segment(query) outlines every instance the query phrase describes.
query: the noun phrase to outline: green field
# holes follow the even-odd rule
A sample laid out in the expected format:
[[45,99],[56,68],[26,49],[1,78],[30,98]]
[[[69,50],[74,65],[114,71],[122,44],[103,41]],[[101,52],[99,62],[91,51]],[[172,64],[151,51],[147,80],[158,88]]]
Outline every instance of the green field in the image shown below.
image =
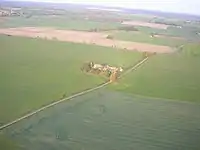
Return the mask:
[[[37,6],[39,8],[23,7],[23,17],[5,17],[0,23],[0,28],[21,27],[50,27],[58,29],[91,31],[97,28],[96,32],[100,31],[112,35],[114,39],[174,47],[178,51],[170,54],[158,54],[151,57],[140,67],[106,87],[82,96],[74,98],[45,110],[31,117],[0,131],[0,150],[200,150],[200,68],[200,44],[199,46],[200,36],[195,32],[200,32],[199,24],[194,22],[187,24],[182,19],[172,18],[167,18],[156,16],[141,14],[131,14],[120,12],[95,11],[84,9],[51,9]],[[124,68],[125,70],[133,66],[144,57],[142,53],[93,45],[89,45],[65,42],[60,42],[56,40],[49,40],[9,36],[0,35],[0,126],[5,124],[44,106],[87,89],[95,87],[107,81],[103,76],[82,73],[81,68],[84,63],[92,61],[96,63],[103,63]],[[163,23],[174,23],[183,26],[180,29],[172,26],[165,30],[137,26],[132,29],[138,30],[137,32],[129,31],[126,26],[121,24],[122,20],[132,21],[137,20],[149,22],[150,21],[160,21]],[[163,35],[163,37],[159,37],[150,38],[151,34]],[[170,36],[178,36],[183,40],[170,38]]]
[[51,17],[41,16],[34,16],[30,18],[19,17],[15,18],[6,18],[3,23],[0,24],[0,27],[4,28],[17,27],[31,26],[32,27],[51,27],[59,29],[79,30],[89,30],[94,28],[107,29],[114,29],[122,25],[118,24],[120,23],[102,22],[93,21],[81,19],[73,19],[65,17],[58,17],[60,16],[55,17],[49,16]]
[[97,85],[106,81],[105,79],[95,76],[83,74],[80,69],[85,62],[92,61],[99,63],[107,63],[113,65],[127,67],[136,63],[141,58],[141,54],[135,52],[131,52],[97,46],[69,43],[54,41],[47,41],[39,39],[31,39],[19,37],[12,37],[0,36],[0,78],[0,124],[10,121],[30,111],[56,100],[60,99],[64,95],[68,96],[72,94]]
[[196,32],[199,31],[200,33],[200,29],[186,26],[183,26],[181,29],[171,26],[166,29],[159,29],[147,27],[137,27],[138,30],[145,34],[149,34],[154,33],[162,35],[170,36],[179,37],[183,38],[189,41],[193,41],[197,42],[200,41],[200,35],[197,35]]
[[[12,150],[23,149],[35,150],[52,149],[94,149],[131,149],[166,150],[170,149],[193,150],[198,150],[200,147],[199,142],[200,105],[196,103],[183,103],[176,100],[195,102],[199,102],[200,74],[198,67],[200,65],[199,56],[199,45],[189,44],[183,47],[181,51],[173,54],[162,54],[151,57],[145,64],[133,72],[106,88],[80,97],[53,107],[28,119],[18,123],[4,130],[0,134],[0,149]],[[91,61],[126,67],[131,66],[141,59],[141,54],[133,52],[91,45],[75,44],[72,43],[17,37],[0,36],[1,53],[0,58],[0,112],[0,117],[1,125],[31,111],[61,98],[72,94],[105,82],[104,78],[85,74],[80,71],[80,67],[84,62]]]
[[123,40],[128,41],[138,42],[143,43],[148,43],[158,45],[164,45],[173,47],[177,47],[177,46],[181,45],[186,42],[185,40],[181,40],[175,39],[168,37],[164,38],[166,37],[154,37],[152,38],[150,33],[148,34],[149,33],[140,32],[128,31],[130,32],[122,31],[117,31],[112,34],[112,35],[114,38],[115,39]]
[[[120,22],[114,21],[101,21],[95,20],[95,16],[94,14],[93,18],[88,20],[86,16],[84,16],[81,18],[77,14],[76,18],[75,16],[70,16],[70,14],[65,15],[67,16],[38,16],[36,15],[29,18],[21,17],[12,17],[4,19],[0,25],[1,28],[24,27],[50,27],[58,29],[72,30],[89,31],[96,29],[103,31],[103,30],[117,30],[121,27],[126,27],[126,25],[122,25]],[[127,32],[123,31],[119,31],[114,34],[114,38],[122,40],[137,42],[148,43],[159,45],[163,45],[175,47],[187,42],[189,42],[187,40],[191,40],[196,42],[200,40],[200,36],[195,33],[200,29],[186,26],[182,29],[178,29],[174,27],[170,27],[167,29],[156,29],[148,27],[146,27],[134,26],[139,30],[140,34],[129,31]],[[164,38],[164,37],[151,38],[150,35],[153,33],[169,36],[175,36],[184,38],[185,40],[181,40],[175,39],[168,37]],[[112,31],[111,31],[107,33],[112,35]],[[138,20],[137,17],[136,19],[132,19],[134,20]],[[104,19],[101,16],[100,19]],[[124,17],[127,16],[126,14]],[[130,18],[128,19],[131,19],[131,15]],[[116,17],[117,13],[115,16]],[[120,16],[121,17],[124,15]]]
[[179,149],[184,150],[196,150],[200,149],[199,140],[200,142],[200,130],[199,126],[200,120],[200,105],[190,104],[171,101],[163,101],[141,97],[132,96],[117,92],[110,92],[107,90],[100,90],[56,106],[17,124],[8,129],[4,130],[2,133],[15,142],[15,146],[20,149],[33,150],[42,150],[46,149],[51,150],[57,149],[62,150],[75,150],[79,149],[92,150],[112,150],[132,149],[143,150],[175,150]]
[[138,70],[127,75],[127,76],[118,82],[120,83],[112,86],[112,87],[117,90],[125,92],[143,95],[157,97],[165,98],[174,99],[185,101],[200,102],[200,68],[199,70],[200,62],[200,45],[189,44],[185,46],[181,52],[173,54],[168,54],[158,55],[153,57],[139,69]]

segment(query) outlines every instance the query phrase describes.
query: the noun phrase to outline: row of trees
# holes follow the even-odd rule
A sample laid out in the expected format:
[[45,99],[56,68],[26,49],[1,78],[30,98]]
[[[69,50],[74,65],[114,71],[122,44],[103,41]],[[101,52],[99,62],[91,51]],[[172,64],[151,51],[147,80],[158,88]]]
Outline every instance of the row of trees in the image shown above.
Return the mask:
[[112,28],[93,28],[88,31],[91,32],[97,32],[110,31],[118,30],[123,31],[139,31],[136,27],[132,26],[120,26],[122,27]]

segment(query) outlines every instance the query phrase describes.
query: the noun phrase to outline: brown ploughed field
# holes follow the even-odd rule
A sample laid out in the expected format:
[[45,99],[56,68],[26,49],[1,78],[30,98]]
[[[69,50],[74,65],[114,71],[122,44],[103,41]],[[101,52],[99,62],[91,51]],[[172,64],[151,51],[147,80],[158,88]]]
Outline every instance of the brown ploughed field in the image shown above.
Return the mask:
[[107,39],[108,34],[102,33],[85,32],[81,31],[65,30],[59,30],[52,28],[48,28],[28,27],[23,27],[19,28],[12,28],[0,29],[0,34],[10,35],[15,36],[19,36],[35,38],[41,38],[50,39],[48,40],[56,39],[60,41],[64,41],[78,43],[93,44],[102,46],[111,47],[122,49],[146,52],[167,53],[173,52],[171,48],[167,46],[162,46],[150,44],[141,43],[116,40]]

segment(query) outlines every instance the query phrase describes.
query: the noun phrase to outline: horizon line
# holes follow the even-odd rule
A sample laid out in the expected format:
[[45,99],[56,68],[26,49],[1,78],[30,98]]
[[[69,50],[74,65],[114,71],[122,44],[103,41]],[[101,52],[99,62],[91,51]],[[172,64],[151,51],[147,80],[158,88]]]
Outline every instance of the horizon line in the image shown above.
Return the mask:
[[124,9],[135,10],[148,11],[153,13],[154,12],[166,13],[171,14],[184,15],[188,15],[193,16],[200,17],[200,14],[185,12],[181,12],[169,11],[153,9],[138,8],[134,8],[122,6],[113,6],[101,4],[88,3],[80,2],[72,2],[56,1],[49,0],[47,1],[31,0],[0,0],[0,4],[2,2],[20,2],[37,3],[42,3],[59,4],[68,4],[79,5],[100,7],[104,7],[116,9],[116,8],[119,9]]

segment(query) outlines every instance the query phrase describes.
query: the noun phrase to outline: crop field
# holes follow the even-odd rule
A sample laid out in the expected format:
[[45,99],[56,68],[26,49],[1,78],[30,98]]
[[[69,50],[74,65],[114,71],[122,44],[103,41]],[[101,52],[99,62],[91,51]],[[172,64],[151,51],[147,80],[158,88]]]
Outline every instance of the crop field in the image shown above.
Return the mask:
[[[117,30],[122,27],[126,27],[133,26],[142,33],[137,39],[137,37],[133,38],[132,33],[123,32],[120,36],[116,35],[116,37],[123,40],[124,39],[130,40],[134,42],[150,43],[154,44],[172,46],[177,45],[176,42],[179,44],[180,43],[185,42],[177,39],[173,41],[170,37],[168,38],[162,38],[158,37],[153,39],[149,38],[148,35],[153,33],[170,36],[174,36],[181,37],[185,39],[190,40],[200,41],[200,35],[196,34],[196,32],[200,32],[200,28],[186,25],[181,28],[181,29],[171,26],[168,25],[166,29],[164,27],[167,25],[152,23],[148,23],[149,20],[146,20],[147,25],[144,25],[145,20],[142,23],[144,26],[140,26],[141,22],[135,21],[135,22],[139,24],[132,24],[134,25],[120,23],[119,21],[112,21],[112,18],[110,21],[104,20],[96,20],[95,17],[95,12],[93,18],[87,18],[87,15],[81,17],[78,15],[74,16],[70,16],[70,13],[65,16],[38,16],[36,15],[29,18],[21,17],[13,18],[15,17],[5,18],[1,20],[0,27],[2,28],[6,28],[29,27],[51,27],[57,29],[69,30],[90,31],[95,29],[102,30]],[[131,17],[130,16],[126,14],[123,15],[119,18],[124,17]],[[159,27],[161,28],[154,28],[154,26]],[[149,24],[153,26],[148,26]],[[77,17],[78,18],[73,18],[73,17]],[[99,19],[103,19],[102,17]],[[166,42],[163,41],[166,40]]]
[[200,50],[200,44],[189,44],[184,46],[183,50],[179,53],[171,54],[167,54],[163,55],[161,54],[153,57],[139,69],[135,72],[133,72],[128,75],[124,79],[120,80],[118,84],[113,85],[114,89],[125,92],[132,93],[149,96],[181,100],[186,101],[200,102],[200,68],[199,70],[200,62],[199,58],[200,54],[199,48]]
[[167,53],[174,51],[170,48],[171,47],[152,44],[140,43],[124,41],[109,39],[107,39],[107,34],[88,32],[79,31],[67,30],[57,30],[50,28],[43,28],[27,27],[23,27],[21,28],[10,28],[0,29],[0,34],[4,34],[10,36],[14,35],[15,36],[20,36],[36,38],[51,39],[49,40],[54,39],[61,41],[73,42],[78,43],[91,44],[96,45],[109,47],[113,47],[121,49],[136,51],[148,52]]
[[0,25],[0,27],[4,28],[19,27],[29,26],[42,27],[53,27],[59,29],[82,30],[87,30],[95,28],[112,29],[122,25],[120,23],[116,23],[92,21],[88,20],[80,19],[73,19],[64,17],[50,16],[49,17],[45,16],[34,16],[30,18],[19,17],[17,18],[8,18],[4,19]]
[[118,50],[103,47],[69,43],[65,43],[56,41],[50,41],[38,39],[31,39],[19,37],[14,37],[0,36],[0,53],[1,51],[0,60],[0,78],[1,82],[0,89],[0,124],[3,124],[24,114],[43,105],[59,99],[63,97],[63,95],[68,96],[72,94],[97,85],[101,83],[105,82],[104,78],[100,78],[96,76],[89,76],[83,73],[80,69],[85,62],[92,61],[103,63],[107,63],[113,65],[127,67],[134,65],[141,58],[141,54],[133,52]]
[[144,33],[148,34],[155,33],[160,35],[176,37],[187,39],[189,41],[193,41],[197,42],[200,41],[200,37],[197,33],[196,35],[196,31],[199,31],[200,33],[200,29],[194,29],[191,27],[182,27],[181,29],[174,27],[167,27],[169,28],[164,30],[162,29],[158,29],[147,27],[137,27],[137,29]]
[[199,140],[200,142],[200,129],[199,125],[200,121],[200,105],[190,104],[171,101],[162,101],[148,98],[132,96],[117,92],[110,92],[107,90],[101,90],[72,100],[49,109],[31,118],[21,122],[8,129],[4,130],[1,134],[6,134],[8,138],[14,142],[13,147],[32,150],[41,150],[46,149],[50,150],[57,149],[61,150],[82,149],[92,150],[113,149],[117,150],[128,149],[168,150],[174,150],[178,149],[185,150],[198,150],[200,147]]
[[136,32],[132,31],[132,32],[121,31],[117,31],[113,33],[112,34],[112,35],[114,38],[115,39],[127,41],[130,41],[144,43],[148,43],[158,45],[162,45],[174,47],[181,45],[187,42],[186,41],[186,40],[176,37],[169,37],[159,36],[151,37],[151,34],[146,33],[142,32]]
[[144,22],[140,21],[126,21],[122,23],[126,25],[139,26],[143,26],[152,28],[163,29],[167,29],[168,27],[168,25],[159,24],[151,23]]
[[126,15],[128,16],[130,20],[140,21],[143,22],[141,21],[145,22],[148,22],[154,18],[155,18],[155,15],[145,14],[130,14]]
[[[67,9],[54,5],[44,6],[24,6],[16,12],[0,17],[0,150],[130,150],[200,150],[200,68],[200,30],[198,22],[187,23],[182,19],[136,13],[131,14],[127,11],[110,12],[106,10],[88,9],[70,5]],[[64,99],[73,95],[98,86],[108,81],[108,77],[98,74],[87,73],[82,70],[83,65],[93,62],[105,66],[123,67],[125,75],[105,87],[75,98]],[[6,128],[1,127],[16,119],[35,111],[39,112]],[[145,57],[150,57],[139,67],[126,74],[126,72]],[[48,107],[43,107],[56,102],[65,99],[67,101]],[[9,8],[2,6],[0,9],[5,10],[9,13]]]

